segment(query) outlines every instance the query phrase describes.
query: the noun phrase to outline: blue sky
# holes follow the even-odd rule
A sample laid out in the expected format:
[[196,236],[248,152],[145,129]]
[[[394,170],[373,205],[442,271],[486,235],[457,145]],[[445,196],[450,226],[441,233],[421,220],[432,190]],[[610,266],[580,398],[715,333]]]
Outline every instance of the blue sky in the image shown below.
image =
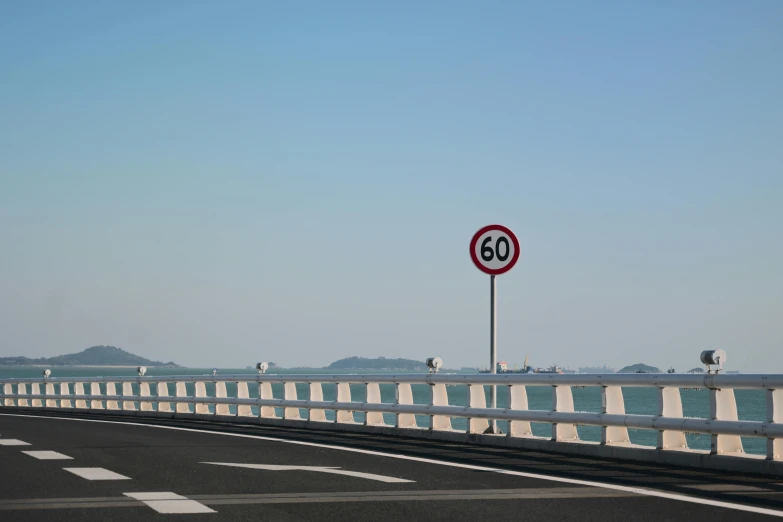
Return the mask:
[[783,61],[783,5],[779,2],[300,2],[32,2],[0,4],[0,354],[39,356],[73,352],[95,344],[114,344],[146,356],[200,366],[245,366],[266,358],[288,365],[324,365],[342,356],[443,357],[448,367],[487,364],[489,279],[472,266],[467,248],[471,235],[484,224],[500,222],[518,233],[522,254],[517,268],[499,278],[499,345],[501,358],[520,365],[527,353],[534,366],[643,363],[686,369],[697,365],[701,349],[725,348],[731,365],[744,371],[783,371]]

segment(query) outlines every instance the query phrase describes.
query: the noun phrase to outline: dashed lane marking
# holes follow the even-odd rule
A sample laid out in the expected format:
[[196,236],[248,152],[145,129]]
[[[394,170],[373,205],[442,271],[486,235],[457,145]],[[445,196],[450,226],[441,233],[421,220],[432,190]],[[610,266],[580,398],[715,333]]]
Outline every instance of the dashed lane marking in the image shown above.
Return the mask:
[[40,460],[72,460],[72,457],[54,451],[50,451],[23,451],[22,453],[30,456]]
[[90,467],[86,468],[63,468],[64,470],[74,474],[85,479],[93,481],[102,480],[130,480],[130,478],[100,467]]
[[[56,498],[0,500],[0,511],[35,510],[142,507],[152,502],[169,503],[156,506],[163,508],[196,509],[190,501],[204,506],[233,505],[326,503],[383,502],[415,501],[420,502],[450,502],[462,500],[509,500],[626,498],[639,496],[634,494],[600,488],[582,487],[455,490],[365,491],[301,493],[227,494],[210,494],[183,496],[170,492],[126,493],[121,497]],[[202,513],[210,512],[199,508]]]
[[124,495],[142,502],[159,513],[166,514],[185,514],[208,513],[214,513],[216,512],[205,505],[172,492],[136,492],[134,493],[124,493]]
[[0,437],[0,446],[27,446],[32,445],[28,443],[17,439],[1,439]]

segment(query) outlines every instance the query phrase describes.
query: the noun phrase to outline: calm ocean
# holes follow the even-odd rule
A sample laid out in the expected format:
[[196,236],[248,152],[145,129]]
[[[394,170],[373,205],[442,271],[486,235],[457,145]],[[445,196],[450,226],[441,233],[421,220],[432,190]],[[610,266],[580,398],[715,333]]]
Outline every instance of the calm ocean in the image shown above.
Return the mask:
[[[764,390],[735,390],[739,420],[765,421],[766,416],[766,396]],[[624,388],[626,413],[655,415],[658,407],[657,391],[651,388]],[[136,368],[64,368],[52,367],[53,377],[136,376]],[[709,395],[706,389],[681,391],[685,417],[706,418],[709,414]],[[573,388],[574,405],[577,411],[599,412],[601,408],[601,392],[599,387]],[[549,410],[552,406],[551,388],[542,386],[527,386],[529,408],[537,410]],[[174,375],[209,375],[213,369],[195,368],[149,368],[147,376]],[[44,368],[32,367],[0,367],[0,378],[30,378],[40,376]],[[655,446],[657,433],[650,430],[637,430],[629,429],[629,433],[632,443]],[[468,405],[467,386],[448,386],[450,405]],[[749,453],[764,454],[766,447],[766,439],[742,437],[745,451]],[[584,441],[600,441],[600,427],[578,426],[579,435]],[[430,396],[428,385],[413,385],[414,403],[429,404]],[[706,435],[692,435],[687,435],[689,447],[696,449],[709,449],[710,437]],[[551,434],[551,424],[533,423],[532,428],[535,435],[548,438]],[[395,402],[395,391],[393,385],[381,385],[382,402]],[[329,370],[309,370],[275,370],[275,373],[288,374],[342,373]],[[359,402],[364,400],[364,385],[351,385],[352,399]],[[501,386],[498,390],[498,407],[506,407],[508,403],[507,387]],[[254,374],[250,369],[219,369],[219,375]],[[334,400],[336,392],[334,385],[323,384],[324,400]],[[451,423],[455,429],[466,429],[466,419],[453,418]],[[308,396],[308,386],[300,383],[297,387],[298,397],[303,398]],[[276,384],[273,388],[274,397],[283,398],[283,386]],[[429,419],[424,416],[417,416],[417,423],[423,427],[429,426]],[[228,396],[236,395],[236,384],[227,383]],[[250,397],[257,397],[257,388],[250,385]],[[207,385],[207,395],[214,395],[214,386]],[[355,412],[356,421],[363,421],[363,413]],[[194,395],[193,384],[188,384],[188,395]],[[388,414],[385,422],[393,424],[393,414]],[[169,383],[169,394],[174,395],[173,383]],[[327,417],[333,419],[333,412],[327,411]],[[361,374],[383,372],[360,371]],[[504,422],[500,422],[500,427],[505,430]]]

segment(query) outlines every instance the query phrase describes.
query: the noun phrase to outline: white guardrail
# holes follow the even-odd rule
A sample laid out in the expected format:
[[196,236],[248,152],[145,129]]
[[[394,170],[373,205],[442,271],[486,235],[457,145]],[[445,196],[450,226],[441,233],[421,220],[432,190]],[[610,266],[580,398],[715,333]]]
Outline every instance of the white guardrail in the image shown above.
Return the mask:
[[[656,448],[646,447],[646,451],[699,453],[711,456],[733,456],[756,460],[764,457],[744,453],[741,437],[758,437],[766,439],[766,462],[783,461],[783,375],[749,375],[619,374],[597,375],[527,374],[448,374],[415,375],[244,375],[85,377],[23,379],[1,379],[0,410],[39,408],[62,412],[84,410],[109,412],[113,410],[139,415],[208,416],[227,421],[279,422],[285,421],[385,428],[390,432],[428,430],[430,434],[453,433],[452,418],[467,418],[467,428],[458,432],[469,435],[468,440],[485,441],[489,438],[532,439],[608,447],[640,447],[630,443],[628,428],[655,430],[658,434]],[[739,421],[734,389],[766,390],[767,410],[766,421]],[[623,387],[645,387],[657,389],[658,402],[657,415],[626,414]],[[680,389],[705,388],[709,390],[709,418],[684,418]],[[572,387],[601,387],[601,412],[575,412]],[[528,410],[527,386],[551,387],[552,410]],[[507,386],[509,399],[507,408],[488,408],[484,385]],[[709,453],[688,449],[685,433],[706,434],[712,438]],[[600,443],[580,441],[576,425],[601,427]],[[450,405],[446,386],[466,386],[467,405]],[[509,421],[505,434],[474,436],[485,432],[491,419]],[[429,386],[429,404],[414,404],[413,386]],[[534,437],[530,423],[552,423],[551,437]],[[381,402],[381,385],[395,386],[394,402]],[[362,403],[351,401],[351,385],[365,386]],[[324,400],[324,386],[336,385],[336,392],[333,400]],[[429,428],[420,428],[416,422],[416,415],[429,416]],[[272,384],[282,384],[282,398],[273,397]],[[364,412],[364,422],[356,423],[353,412]],[[250,384],[258,387],[258,399],[250,396]],[[386,423],[383,414],[393,414],[394,423]],[[335,411],[332,420],[327,419],[326,410]],[[236,394],[228,397],[227,382]],[[207,396],[207,385],[214,390],[213,396]]]

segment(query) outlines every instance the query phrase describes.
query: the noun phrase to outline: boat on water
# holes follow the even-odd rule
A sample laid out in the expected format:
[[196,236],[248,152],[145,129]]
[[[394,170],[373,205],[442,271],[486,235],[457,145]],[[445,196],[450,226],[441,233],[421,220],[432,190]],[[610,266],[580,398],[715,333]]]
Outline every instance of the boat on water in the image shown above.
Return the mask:
[[[527,374],[531,373],[542,374],[562,374],[567,372],[560,367],[556,365],[554,365],[547,368],[534,368],[528,365],[528,357],[526,357],[521,369],[514,368],[509,370],[507,362],[501,361],[497,363],[496,373],[501,374],[506,374],[510,373],[519,374]],[[491,369],[479,369],[479,373],[491,373]]]
[[564,370],[560,367],[556,365],[554,365],[550,367],[545,369],[546,368],[538,368],[532,373],[543,374],[563,374]]
[[[499,361],[496,366],[496,373],[500,374],[505,373],[513,373],[517,374],[520,373],[525,374],[534,372],[534,369],[530,366],[528,366],[528,356],[526,356],[521,369],[514,368],[510,369],[506,361]],[[491,373],[491,369],[487,368],[479,369],[479,373]]]

